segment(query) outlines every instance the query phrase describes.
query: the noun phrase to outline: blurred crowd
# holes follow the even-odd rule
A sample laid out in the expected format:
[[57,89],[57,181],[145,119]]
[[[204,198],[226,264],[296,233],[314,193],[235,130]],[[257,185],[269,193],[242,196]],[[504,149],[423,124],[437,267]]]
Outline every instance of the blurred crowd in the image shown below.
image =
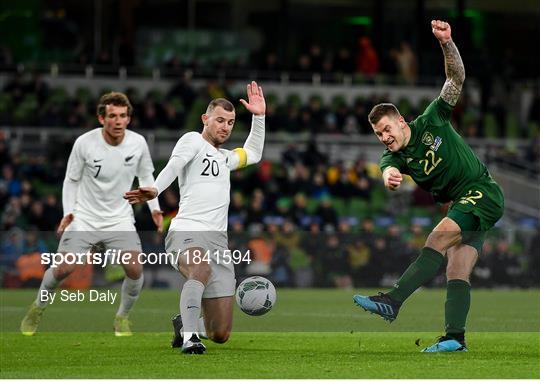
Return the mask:
[[[391,80],[402,84],[415,85],[418,81],[419,70],[417,56],[409,42],[403,41],[383,54],[378,54],[369,36],[361,36],[356,40],[356,45],[353,49],[343,46],[336,49],[324,49],[318,43],[313,43],[304,51],[300,51],[295,59],[288,62],[281,60],[275,51],[254,52],[248,56],[232,59],[216,54],[212,57],[201,59],[186,58],[185,52],[178,51],[171,54],[169,58],[157,66],[167,74],[178,74],[188,70],[198,73],[225,72],[232,74],[241,72],[258,71],[268,79],[278,79],[282,72],[288,72],[292,80],[305,81],[310,81],[312,73],[321,75],[323,80],[338,81],[344,75],[355,75],[368,81],[372,80],[385,81]],[[110,74],[122,66],[133,67],[135,63],[132,49],[122,49],[125,42],[120,38],[115,46],[114,51],[103,49],[96,55],[83,51],[76,55],[77,60],[70,63],[83,68],[89,65],[93,65],[96,71]],[[0,66],[6,68],[15,67],[16,63],[11,51],[8,47],[0,45]]]
[[370,38],[366,36],[360,36],[357,40],[356,48],[352,49],[344,46],[330,49],[325,49],[316,43],[312,43],[305,51],[300,51],[295,60],[288,62],[281,60],[276,52],[272,51],[255,55],[248,59],[229,60],[224,58],[212,63],[205,63],[195,60],[186,61],[181,59],[181,54],[175,55],[165,62],[164,69],[172,73],[181,73],[187,69],[196,72],[222,71],[231,75],[241,72],[257,71],[263,78],[270,80],[279,80],[282,73],[286,73],[291,81],[309,82],[314,74],[319,75],[322,81],[335,82],[342,80],[344,75],[354,76],[357,81],[395,82],[399,84],[414,85],[418,82],[418,64],[416,55],[408,42],[403,41],[396,47],[391,49],[380,57]]
[[[96,126],[95,109],[97,97],[89,88],[80,87],[70,95],[64,87],[50,87],[40,75],[18,74],[9,79],[0,93],[0,125],[13,126],[79,127],[90,128]],[[291,94],[281,103],[276,94],[268,93],[267,98],[267,132],[285,131],[290,133],[307,132],[314,134],[372,134],[372,130],[367,121],[367,115],[374,105],[389,99],[388,93],[356,98],[349,104],[343,96],[337,96],[325,103],[321,94],[313,94],[305,103],[299,94]],[[217,81],[208,80],[203,88],[195,88],[187,77],[172,86],[167,93],[156,89],[143,94],[136,88],[129,88],[125,91],[136,109],[130,126],[135,129],[168,129],[184,131],[200,129],[200,116],[204,111],[209,100],[218,97],[237,99],[244,94],[232,94],[229,88]],[[502,91],[493,94],[487,105],[477,104],[465,91],[453,114],[453,123],[462,135],[469,138],[482,137],[498,137],[529,138],[534,141],[529,152],[523,154],[530,155],[531,162],[538,162],[540,155],[538,144],[540,129],[540,92],[536,91],[528,109],[526,120],[520,123],[519,117],[509,109]],[[407,98],[401,98],[395,104],[407,121],[412,120],[426,108],[431,99],[424,99],[414,105]],[[249,127],[250,117],[243,107],[237,107],[237,129]],[[105,92],[111,89],[101,89]]]
[[[237,272],[240,276],[265,275],[278,285],[288,287],[327,287],[350,288],[383,286],[390,287],[396,282],[401,274],[418,255],[428,233],[425,228],[417,223],[405,228],[395,223],[384,228],[377,227],[371,218],[365,218],[358,231],[353,232],[347,223],[341,223],[337,232],[322,232],[318,224],[311,225],[309,231],[305,232],[295,229],[293,224],[286,222],[281,226],[269,225],[266,232],[243,234],[236,232],[230,234],[230,246],[243,252],[249,250],[254,261],[249,264],[242,263],[237,268]],[[471,277],[472,284],[476,287],[528,287],[539,284],[538,272],[539,264],[538,256],[533,254],[533,245],[540,243],[540,233],[536,233],[528,247],[519,238],[511,244],[508,238],[499,232],[498,236],[491,237],[485,243],[482,253]],[[429,286],[443,286],[446,282],[443,267],[438,275]]]
[[[230,248],[251,252],[251,264],[243,262],[237,268],[239,275],[265,274],[280,286],[303,287],[330,287],[389,286],[418,253],[434,223],[439,219],[444,211],[432,205],[428,195],[417,188],[412,189],[405,205],[397,205],[383,189],[374,165],[361,158],[351,163],[337,162],[331,164],[313,142],[303,151],[292,145],[284,149],[280,163],[264,162],[232,174],[232,193],[229,214],[229,232]],[[1,226],[0,249],[1,282],[4,287],[37,286],[44,270],[39,253],[56,250],[58,242],[54,232],[62,216],[60,193],[66,162],[65,157],[49,158],[11,152],[6,140],[0,137],[0,157],[2,164],[0,180],[0,222]],[[474,275],[476,284],[486,286],[527,286],[538,283],[539,268],[537,248],[540,243],[540,234],[533,235],[525,232],[512,235],[497,230],[487,242]],[[167,227],[177,212],[179,197],[174,186],[159,196]],[[155,229],[147,208],[143,205],[134,208],[138,231],[149,232]],[[163,236],[153,235],[150,240],[142,239],[145,252],[163,250]],[[441,284],[443,278],[438,278],[433,284]]]

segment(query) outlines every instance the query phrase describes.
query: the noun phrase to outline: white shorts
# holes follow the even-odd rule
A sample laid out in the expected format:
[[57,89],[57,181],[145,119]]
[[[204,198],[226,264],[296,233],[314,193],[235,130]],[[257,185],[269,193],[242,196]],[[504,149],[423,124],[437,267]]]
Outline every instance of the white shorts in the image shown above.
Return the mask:
[[[173,231],[169,230],[165,242],[166,252],[173,254],[174,259],[178,253],[183,254],[187,249],[194,248],[202,248],[201,258],[206,262],[210,264],[211,274],[203,293],[203,298],[212,298],[233,296],[235,294],[236,284],[234,265],[232,262],[223,260],[223,252],[228,249],[228,238],[226,232],[203,232]],[[175,270],[179,271],[178,264],[173,260],[171,264]],[[180,273],[184,280],[186,278]]]
[[129,221],[124,221],[114,224],[107,228],[96,229],[91,222],[79,218],[75,218],[62,235],[57,252],[85,253],[91,250],[92,247],[98,246],[100,251],[108,249],[115,250],[122,250],[122,252],[142,252],[141,241],[133,223]]

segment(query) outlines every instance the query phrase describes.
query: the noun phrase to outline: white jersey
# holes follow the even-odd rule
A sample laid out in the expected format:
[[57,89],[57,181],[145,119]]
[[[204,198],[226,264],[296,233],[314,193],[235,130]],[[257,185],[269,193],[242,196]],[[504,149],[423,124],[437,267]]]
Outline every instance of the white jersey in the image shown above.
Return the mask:
[[75,142],[68,161],[66,176],[70,180],[79,182],[73,214],[77,218],[81,218],[92,223],[96,228],[105,227],[125,221],[134,222],[133,208],[123,197],[124,193],[131,189],[135,176],[142,177],[152,176],[154,169],[147,143],[143,136],[127,129],[123,140],[118,146],[112,146],[105,141],[102,132],[102,128],[96,128],[80,136]]
[[217,149],[204,139],[199,132],[190,132],[185,134],[180,138],[172,152],[171,157],[179,157],[185,164],[179,173],[177,172],[180,194],[179,211],[171,223],[170,230],[175,231],[227,231],[228,213],[230,198],[230,171],[236,169],[239,165],[239,157],[235,152],[224,149]]

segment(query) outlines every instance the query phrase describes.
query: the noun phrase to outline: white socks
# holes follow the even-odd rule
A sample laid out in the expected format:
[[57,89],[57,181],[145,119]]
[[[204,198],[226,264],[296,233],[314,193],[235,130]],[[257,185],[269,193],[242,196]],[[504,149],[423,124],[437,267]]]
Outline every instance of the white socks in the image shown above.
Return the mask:
[[125,276],[122,286],[121,291],[121,299],[119,308],[116,315],[127,317],[134,304],[138,298],[144,282],[144,275],[141,273],[141,277],[135,280]]
[[[198,333],[199,338],[204,339],[208,339],[208,338],[204,321],[204,319],[202,316],[199,318],[198,325],[198,330],[197,335]],[[180,332],[181,332],[182,336],[184,336],[184,330],[183,326]]]
[[208,338],[205,325],[204,318],[201,316],[198,323],[198,336],[201,338],[206,339]]
[[55,290],[58,285],[59,285],[60,281],[55,278],[53,274],[53,268],[50,268],[45,271],[43,279],[41,283],[35,303],[39,307],[44,309],[47,305],[50,297],[44,297],[45,294],[44,289],[49,294]]
[[193,334],[199,332],[199,322],[201,314],[201,309],[202,295],[205,288],[204,284],[197,280],[191,279],[184,284],[181,294],[180,301],[180,311],[182,318],[183,327],[184,335],[183,333],[184,344],[190,339]]

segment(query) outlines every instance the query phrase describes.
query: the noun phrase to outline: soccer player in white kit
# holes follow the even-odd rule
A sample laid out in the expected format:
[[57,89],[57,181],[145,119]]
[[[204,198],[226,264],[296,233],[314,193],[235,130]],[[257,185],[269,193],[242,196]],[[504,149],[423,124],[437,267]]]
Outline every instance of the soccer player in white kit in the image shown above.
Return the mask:
[[230,151],[219,147],[230,137],[235,120],[235,110],[233,104],[222,98],[212,100],[202,117],[203,131],[186,133],[178,141],[167,164],[152,187],[143,187],[126,193],[125,197],[133,204],[155,198],[178,177],[180,196],[179,210],[172,222],[166,240],[167,253],[178,253],[173,258],[179,261],[172,263],[174,268],[179,271],[186,280],[181,292],[180,305],[180,314],[173,319],[175,334],[172,345],[176,347],[182,346],[182,353],[202,354],[206,349],[198,336],[205,336],[217,343],[225,343],[228,339],[232,328],[233,300],[236,284],[233,263],[223,256],[228,246],[227,234],[228,210],[230,198],[230,172],[260,161],[264,145],[266,105],[262,89],[254,81],[247,85],[248,101],[241,99],[241,103],[253,114],[251,131],[243,147]]
[[[57,252],[64,254],[69,253],[88,253],[97,244],[102,244],[105,248],[117,253],[131,253],[130,260],[122,263],[126,276],[122,284],[120,305],[114,321],[115,336],[132,336],[128,315],[140,292],[143,285],[143,267],[138,258],[141,248],[140,240],[135,228],[132,206],[122,197],[131,187],[136,176],[141,186],[147,186],[154,183],[153,173],[154,169],[148,146],[143,136],[127,129],[133,109],[128,99],[123,93],[111,92],[102,96],[97,107],[97,116],[102,127],[94,129],[78,137],[73,146],[68,162],[62,193],[64,216],[58,227],[58,233],[62,235]],[[28,336],[34,335],[51,295],[62,280],[74,271],[77,265],[68,263],[74,261],[66,261],[55,267],[50,267],[45,273],[36,299],[21,323],[21,332]],[[163,219],[158,200],[148,201],[153,220],[159,231],[162,230]]]

